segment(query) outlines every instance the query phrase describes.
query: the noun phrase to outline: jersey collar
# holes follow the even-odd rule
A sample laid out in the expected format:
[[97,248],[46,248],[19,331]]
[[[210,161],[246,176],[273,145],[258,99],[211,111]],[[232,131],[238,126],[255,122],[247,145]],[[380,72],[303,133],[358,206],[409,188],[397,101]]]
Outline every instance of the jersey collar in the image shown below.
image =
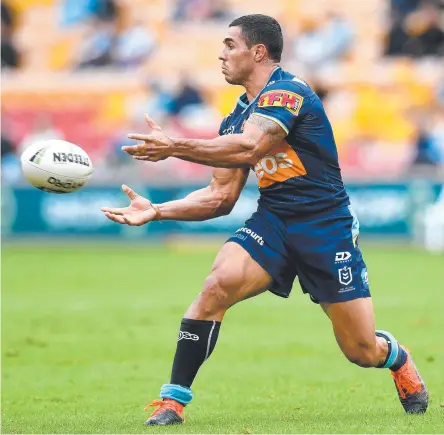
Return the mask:
[[265,85],[254,99],[249,104],[248,99],[246,93],[242,94],[239,98],[237,104],[243,108],[242,114],[243,113],[245,113],[257,100],[259,96],[268,84],[275,78],[277,71],[281,71],[281,66],[276,66],[278,67],[275,67]]

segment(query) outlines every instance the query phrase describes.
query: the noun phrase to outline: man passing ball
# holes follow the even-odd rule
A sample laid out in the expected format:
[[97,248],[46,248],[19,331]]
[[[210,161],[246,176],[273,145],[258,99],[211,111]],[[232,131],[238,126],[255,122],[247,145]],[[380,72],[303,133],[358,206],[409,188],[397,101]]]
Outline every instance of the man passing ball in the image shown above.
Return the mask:
[[132,202],[125,208],[102,208],[108,218],[120,224],[141,225],[154,220],[202,221],[230,213],[245,184],[249,171],[253,169],[258,179],[260,195],[257,211],[226,242],[217,256],[200,292],[182,319],[170,382],[161,387],[160,399],[152,402],[156,409],[144,424],[151,425],[183,423],[183,409],[193,398],[191,386],[199,369],[215,348],[224,314],[232,305],[268,290],[281,297],[288,297],[297,275],[302,289],[314,302],[319,304],[330,319],[338,345],[351,362],[362,367],[387,368],[392,376],[402,405],[407,413],[425,413],[428,403],[428,391],[408,351],[388,331],[376,330],[366,266],[358,244],[359,225],[342,180],[332,128],[320,100],[307,83],[279,67],[283,46],[281,27],[275,19],[262,15],[247,15],[234,20],[229,27],[220,57],[223,75],[228,83],[246,88],[234,109],[222,122],[218,137],[210,140],[170,138],[147,116],[150,134],[129,134],[130,138],[144,142],[138,145],[123,147],[124,151],[138,160],[157,161],[173,157],[214,167],[213,177],[208,187],[194,192],[183,199],[160,204],[153,204],[127,187],[122,188]]

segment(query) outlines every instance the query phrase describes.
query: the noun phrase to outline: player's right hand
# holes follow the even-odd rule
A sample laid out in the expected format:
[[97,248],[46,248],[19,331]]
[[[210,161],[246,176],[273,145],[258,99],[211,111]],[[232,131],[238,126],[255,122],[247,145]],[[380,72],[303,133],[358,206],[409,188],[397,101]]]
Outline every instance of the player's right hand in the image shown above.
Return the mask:
[[139,226],[154,220],[158,217],[158,211],[149,200],[139,195],[126,185],[122,185],[122,189],[127,195],[131,201],[129,207],[119,208],[102,207],[101,210],[105,215],[106,217],[115,222],[132,226]]

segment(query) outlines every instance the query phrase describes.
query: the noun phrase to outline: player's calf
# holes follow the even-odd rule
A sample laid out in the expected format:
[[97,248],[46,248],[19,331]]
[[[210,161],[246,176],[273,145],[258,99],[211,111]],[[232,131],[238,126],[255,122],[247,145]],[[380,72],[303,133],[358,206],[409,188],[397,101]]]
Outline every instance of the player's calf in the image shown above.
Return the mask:
[[428,404],[428,391],[424,382],[412,358],[407,349],[400,345],[392,335],[386,331],[376,331],[375,340],[368,342],[358,342],[355,347],[351,347],[347,349],[343,349],[345,355],[351,362],[363,367],[388,368],[394,381],[400,401],[406,413],[415,414],[423,413],[427,410]]
[[249,255],[245,250],[235,243],[226,243],[217,257],[211,273],[206,279],[202,290],[187,311],[181,323],[173,365],[170,383],[162,385],[160,396],[164,402],[155,402],[160,408],[148,419],[146,424],[175,424],[180,422],[176,415],[183,419],[182,413],[178,414],[176,408],[182,406],[180,410],[192,400],[193,396],[191,386],[200,367],[212,353],[216,344],[223,316],[228,308],[240,301],[263,292],[271,284],[271,278]]
[[375,331],[373,310],[371,298],[362,298],[344,302],[329,304],[325,303],[321,304],[331,321],[337,342],[345,355],[350,361],[362,367],[388,368],[393,378],[402,406],[407,413],[424,413],[428,405],[428,391],[409,353],[404,347],[400,346],[398,342],[389,332],[380,330]]
[[330,319],[332,323],[334,334],[340,348],[349,361],[363,367],[375,367],[385,360],[388,349],[387,341],[379,339],[375,336],[375,328],[372,302],[371,298],[361,298],[344,302],[334,303],[321,303],[322,307]]
[[345,346],[341,347],[344,354],[349,361],[363,368],[376,367],[384,357],[387,351],[384,352],[384,344],[380,342],[378,343],[375,337],[371,340],[367,341],[361,340],[353,343],[349,343]]

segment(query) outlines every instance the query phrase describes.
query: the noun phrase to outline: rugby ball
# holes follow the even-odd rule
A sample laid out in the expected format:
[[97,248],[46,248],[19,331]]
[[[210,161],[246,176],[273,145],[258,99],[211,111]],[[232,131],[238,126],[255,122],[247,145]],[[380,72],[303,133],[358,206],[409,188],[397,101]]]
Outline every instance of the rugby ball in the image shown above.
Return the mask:
[[61,140],[47,140],[34,143],[25,149],[21,157],[21,165],[24,176],[35,187],[46,192],[62,194],[73,192],[81,188],[87,184],[93,173],[93,168],[92,163],[87,153],[80,147],[72,143]]

